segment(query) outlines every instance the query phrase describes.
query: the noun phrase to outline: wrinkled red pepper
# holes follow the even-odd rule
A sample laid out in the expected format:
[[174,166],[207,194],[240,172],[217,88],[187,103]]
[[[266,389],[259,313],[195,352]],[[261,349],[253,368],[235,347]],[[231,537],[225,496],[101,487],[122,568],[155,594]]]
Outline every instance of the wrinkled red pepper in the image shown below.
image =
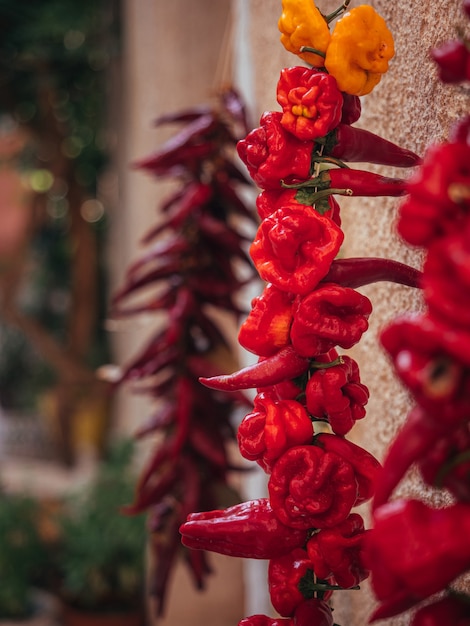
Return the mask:
[[276,401],[270,393],[260,393],[255,397],[253,411],[244,417],[238,428],[238,439],[240,451],[243,457],[249,460],[256,461],[266,472],[270,472],[275,461],[288,449],[293,446],[309,443],[313,436],[312,422],[303,405],[293,400],[282,400]]
[[469,192],[470,178],[470,146],[463,143],[446,143],[432,146],[427,149],[422,164],[408,181],[407,188],[409,195],[400,206],[397,227],[400,236],[411,245],[428,247],[433,240],[444,235],[461,231],[467,220],[470,210],[470,196]]
[[292,309],[294,296],[285,291],[279,289],[272,284],[268,284],[261,295],[252,300],[250,313],[244,322],[240,325],[238,340],[241,346],[259,356],[270,356],[286,346],[290,343],[289,335],[292,318]]
[[277,100],[283,110],[281,121],[282,126],[300,140],[306,141],[315,139],[324,136],[339,124],[342,113],[343,97],[337,86],[335,78],[325,72],[301,66],[282,69],[277,87]]
[[282,180],[290,183],[300,180],[304,180],[309,177],[311,164],[312,142],[299,140],[281,126],[282,112],[265,112],[260,118],[260,127],[253,130],[243,139],[238,142],[237,147],[238,154],[246,166],[251,177],[257,185],[263,189],[280,189]]
[[293,312],[293,320],[290,334],[292,345],[299,355],[309,357],[324,353],[337,345],[346,348],[350,348],[357,343],[368,327],[368,319],[372,309],[371,302],[367,297],[352,289],[332,283],[322,283],[318,288],[303,297],[298,297],[295,302]]
[[[292,202],[296,202],[300,205],[313,206],[314,202],[315,190],[309,189],[289,189],[271,190],[264,190],[257,196],[256,203],[258,213],[261,219],[265,219],[271,215],[279,208]],[[327,202],[314,207],[316,211],[322,215],[331,219],[339,226],[341,226],[340,207],[334,196],[328,196]]]
[[289,448],[276,462],[273,468],[268,485],[269,497],[275,514],[283,524],[296,529],[325,528],[334,526],[346,519],[356,501],[358,486],[353,466],[338,453],[326,451],[318,446],[306,445]]
[[313,565],[305,549],[298,548],[287,554],[270,560],[268,568],[268,578],[269,592],[272,605],[281,616],[285,617],[289,617],[293,616],[296,608],[306,599],[301,590],[301,582],[308,572],[313,575]]
[[368,534],[365,543],[366,564],[370,567],[372,587],[381,605],[371,616],[370,621],[386,618],[398,614],[447,587],[454,579],[467,570],[470,557],[470,544],[468,537],[470,530],[470,508],[468,504],[457,503],[441,509],[432,508],[420,501],[409,499],[390,502],[377,509],[374,516],[374,531]]
[[262,498],[235,505],[224,510],[216,510],[190,514],[185,523],[181,525],[180,530],[183,545],[195,549],[207,550],[230,556],[246,558],[267,559],[278,557],[288,553],[294,548],[303,546],[306,542],[307,534],[305,529],[294,529],[283,524],[279,520],[267,498]]
[[308,294],[326,274],[343,241],[344,236],[340,228],[329,219],[318,214],[313,208],[291,203],[278,209],[269,217],[263,220],[250,248],[250,255],[261,277],[266,281],[272,283],[281,290],[298,294]]
[[337,585],[346,589],[357,585],[368,577],[369,572],[363,561],[363,544],[366,533],[362,516],[353,512],[348,518],[335,527],[328,529],[323,529],[312,535],[307,544],[306,548],[308,556],[312,563],[315,574],[322,579],[333,578]]
[[365,407],[369,398],[368,388],[360,382],[359,368],[356,362],[345,354],[338,365],[322,369],[314,370],[307,383],[305,391],[307,408],[310,414],[319,419],[324,419],[328,421],[334,433],[338,435],[346,435],[351,429],[357,420],[361,419],[366,415]]

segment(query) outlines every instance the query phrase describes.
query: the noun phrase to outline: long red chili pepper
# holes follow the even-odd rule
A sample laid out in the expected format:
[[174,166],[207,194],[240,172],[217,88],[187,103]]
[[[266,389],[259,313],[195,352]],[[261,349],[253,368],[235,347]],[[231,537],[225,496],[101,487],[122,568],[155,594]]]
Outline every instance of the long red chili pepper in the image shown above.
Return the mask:
[[260,360],[256,363],[248,366],[231,374],[199,379],[201,383],[210,388],[227,391],[233,391],[242,389],[259,388],[276,384],[296,377],[307,371],[310,362],[309,359],[299,356],[291,346],[284,348],[272,356]]
[[406,184],[406,180],[395,178],[386,177],[369,171],[346,168],[340,168],[336,169],[330,169],[321,173],[319,177],[320,182],[331,189],[351,190],[351,194],[346,193],[345,195],[366,196],[399,196],[404,195],[407,191]]
[[403,263],[390,259],[371,257],[356,257],[358,258],[338,259],[334,260],[331,265],[328,273],[322,281],[328,283],[336,283],[345,287],[356,288],[369,284],[382,281],[392,282],[416,288],[421,287],[422,272]]
[[418,165],[422,159],[416,154],[389,141],[367,130],[353,127],[347,124],[339,124],[330,134],[329,139],[332,145],[331,149],[327,149],[326,153],[347,162],[357,162],[372,163],[400,167],[412,167]]

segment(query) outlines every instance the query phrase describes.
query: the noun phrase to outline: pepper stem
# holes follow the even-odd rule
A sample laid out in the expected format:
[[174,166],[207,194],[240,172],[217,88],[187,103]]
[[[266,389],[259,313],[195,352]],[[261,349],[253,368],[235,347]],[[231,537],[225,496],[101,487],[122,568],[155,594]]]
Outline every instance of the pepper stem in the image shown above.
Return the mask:
[[322,51],[312,47],[306,46],[301,46],[299,50],[300,53],[311,53],[319,56],[323,58],[327,57],[326,56],[325,52]]
[[334,11],[328,15],[324,17],[326,21],[328,24],[345,11],[346,11],[350,3],[350,0],[344,0],[343,4]]
[[331,156],[316,155],[314,154],[311,159],[312,163],[327,163],[335,165],[341,168],[349,169],[349,166],[341,160]]
[[436,476],[434,483],[436,487],[441,488],[443,487],[446,476],[455,468],[459,465],[466,462],[470,460],[470,450],[466,450],[456,456],[441,467]]
[[344,360],[342,356],[341,355],[331,362],[325,363],[313,360],[311,363],[310,367],[316,370],[319,369],[326,369],[340,365],[344,364]]

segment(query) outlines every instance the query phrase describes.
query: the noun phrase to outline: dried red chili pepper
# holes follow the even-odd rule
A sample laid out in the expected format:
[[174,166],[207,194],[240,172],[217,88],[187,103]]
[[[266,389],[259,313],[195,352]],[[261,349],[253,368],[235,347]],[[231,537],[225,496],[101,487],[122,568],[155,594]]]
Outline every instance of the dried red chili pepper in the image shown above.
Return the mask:
[[370,568],[372,587],[381,605],[371,616],[370,622],[395,615],[446,588],[455,578],[468,569],[470,557],[470,544],[467,539],[470,528],[470,505],[459,503],[440,509],[434,509],[417,500],[396,500],[378,508],[374,515],[374,531],[368,534],[365,543],[365,552],[366,562]]
[[238,154],[247,168],[250,175],[256,184],[263,189],[281,189],[281,180],[292,182],[298,180],[304,180],[309,177],[311,162],[311,155],[313,143],[309,141],[301,141],[285,130],[281,124],[282,112],[265,112],[260,119],[260,126],[252,131],[243,139],[238,142],[237,147]]
[[357,483],[357,493],[355,505],[359,505],[368,500],[373,496],[378,473],[381,466],[377,459],[370,453],[361,447],[339,436],[327,433],[320,433],[314,437],[314,445],[319,446],[326,452],[334,453],[350,463],[354,470]]
[[292,345],[299,355],[312,358],[316,355],[326,352],[337,345],[346,348],[351,348],[361,337],[368,327],[368,319],[372,309],[371,302],[367,297],[352,289],[331,283],[322,283],[318,288],[303,297],[298,297],[295,302],[293,312],[293,320],[290,334]]
[[420,608],[413,616],[410,626],[470,626],[470,598],[466,595],[457,593],[453,593],[437,600]]
[[407,193],[407,181],[399,178],[393,178],[382,176],[373,172],[349,168],[325,169],[317,178],[309,180],[309,185],[317,187],[324,192],[346,195],[363,196],[367,197],[372,196],[400,196]]
[[275,354],[269,357],[259,359],[257,363],[248,366],[231,374],[217,376],[213,376],[209,378],[201,377],[200,382],[208,387],[224,391],[234,391],[242,389],[268,387],[296,377],[306,372],[309,366],[309,360],[303,357],[299,356],[291,346],[287,346]]
[[308,540],[306,548],[308,556],[312,563],[315,574],[322,579],[333,578],[336,584],[343,588],[352,588],[368,577],[369,571],[363,562],[363,544],[366,533],[363,520],[359,514],[351,513],[348,518],[333,528],[323,529],[316,533]]
[[422,272],[403,263],[390,259],[371,257],[357,257],[347,259],[341,258],[333,261],[327,274],[320,284],[324,283],[335,283],[344,287],[356,288],[376,282],[385,281],[397,283],[416,288],[421,286],[422,280]]
[[289,553],[293,548],[304,546],[307,536],[306,529],[294,529],[283,524],[275,514],[267,497],[235,505],[224,510],[216,510],[190,514],[185,522],[180,528],[182,544],[194,549],[202,549],[236,557],[260,559],[270,559]]
[[294,613],[294,626],[334,626],[334,622],[332,609],[324,599],[312,598],[298,605]]
[[292,316],[293,295],[279,289],[272,284],[268,284],[261,295],[254,298],[251,304],[251,310],[247,318],[240,326],[238,340],[241,346],[259,356],[270,356],[286,346],[290,343],[289,334]]
[[314,370],[307,383],[305,391],[307,408],[310,414],[316,418],[328,421],[334,433],[338,435],[346,435],[354,425],[356,421],[363,418],[366,412],[364,407],[369,398],[369,392],[366,386],[360,382],[359,366],[350,356],[343,355],[339,364],[323,369]]
[[444,83],[457,83],[470,78],[470,53],[464,40],[452,40],[443,43],[436,47],[432,48],[430,53],[431,57],[438,67],[438,76],[440,81]]
[[439,324],[427,314],[418,314],[399,317],[382,331],[380,339],[382,344],[392,359],[397,374],[413,395],[416,400],[435,421],[453,425],[467,417],[470,411],[470,399],[467,392],[470,382],[470,356],[468,352],[470,348],[470,337],[464,332]]
[[305,294],[312,290],[327,273],[331,263],[338,252],[344,237],[340,228],[329,219],[320,215],[312,208],[291,203],[278,209],[269,217],[263,220],[250,248],[250,255],[261,277],[282,290],[298,294]]
[[350,125],[358,121],[361,115],[362,107],[360,98],[358,96],[350,94],[343,92],[343,99],[342,116],[340,122],[343,124],[348,124]]
[[[299,205],[314,206],[315,189],[298,189],[264,190],[257,196],[256,203],[258,214],[262,220],[270,216],[278,209],[287,204],[290,204],[296,201]],[[322,203],[313,207],[318,212],[322,215],[329,218],[339,226],[341,226],[340,207],[334,196],[329,196],[326,203]]]
[[270,560],[268,568],[268,580],[269,592],[272,605],[281,616],[285,617],[289,617],[293,616],[296,609],[306,599],[301,590],[301,582],[310,569],[311,576],[313,573],[313,565],[305,549],[298,548],[287,554]]
[[238,439],[240,451],[243,457],[249,460],[256,461],[266,472],[270,472],[275,461],[288,449],[293,446],[309,443],[313,436],[312,422],[305,409],[300,403],[293,400],[275,400],[270,393],[260,393],[255,397],[253,411],[246,415],[239,425],[238,434]]
[[329,155],[347,162],[373,163],[398,167],[412,167],[418,165],[421,161],[420,157],[412,151],[401,147],[367,130],[353,127],[348,124],[340,124],[334,128],[326,139],[325,153]]
[[322,71],[301,66],[282,69],[277,86],[277,100],[283,110],[281,121],[282,126],[300,140],[306,141],[315,139],[324,136],[337,126],[340,121],[342,112],[343,98],[334,77]]
[[291,447],[274,464],[268,485],[269,497],[275,514],[283,524],[296,529],[325,528],[334,526],[346,519],[356,501],[358,488],[355,473],[352,465],[337,453],[324,450],[317,445]]
[[402,238],[410,244],[417,246],[429,246],[433,239],[452,233],[460,232],[467,220],[470,209],[470,198],[468,194],[468,187],[470,183],[470,145],[463,143],[445,143],[428,147],[421,165],[408,181],[407,188],[409,195],[399,207],[398,231]]

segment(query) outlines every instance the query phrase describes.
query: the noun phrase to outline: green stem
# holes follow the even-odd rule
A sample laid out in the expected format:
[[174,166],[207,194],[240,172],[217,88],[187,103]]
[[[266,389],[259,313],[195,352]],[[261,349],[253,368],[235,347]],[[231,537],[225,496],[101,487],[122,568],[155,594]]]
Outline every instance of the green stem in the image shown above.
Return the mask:
[[342,356],[341,355],[331,362],[325,363],[313,360],[311,363],[311,368],[316,369],[327,369],[335,366],[344,364],[344,360]]
[[313,154],[312,157],[311,161],[314,163],[330,163],[334,165],[336,165],[340,168],[344,168],[349,169],[349,166],[345,163],[339,159],[329,156],[317,155]]
[[350,0],[344,0],[343,4],[330,14],[326,16],[324,16],[325,19],[328,24],[345,11],[346,11],[350,3]]
[[329,188],[318,191],[312,198],[314,204],[320,200],[328,197],[335,194],[338,195],[349,196],[353,196],[353,190],[348,188],[349,189],[343,189]]
[[323,58],[327,57],[326,56],[325,52],[322,51],[308,46],[301,46],[299,50],[300,53],[311,53],[319,56]]

